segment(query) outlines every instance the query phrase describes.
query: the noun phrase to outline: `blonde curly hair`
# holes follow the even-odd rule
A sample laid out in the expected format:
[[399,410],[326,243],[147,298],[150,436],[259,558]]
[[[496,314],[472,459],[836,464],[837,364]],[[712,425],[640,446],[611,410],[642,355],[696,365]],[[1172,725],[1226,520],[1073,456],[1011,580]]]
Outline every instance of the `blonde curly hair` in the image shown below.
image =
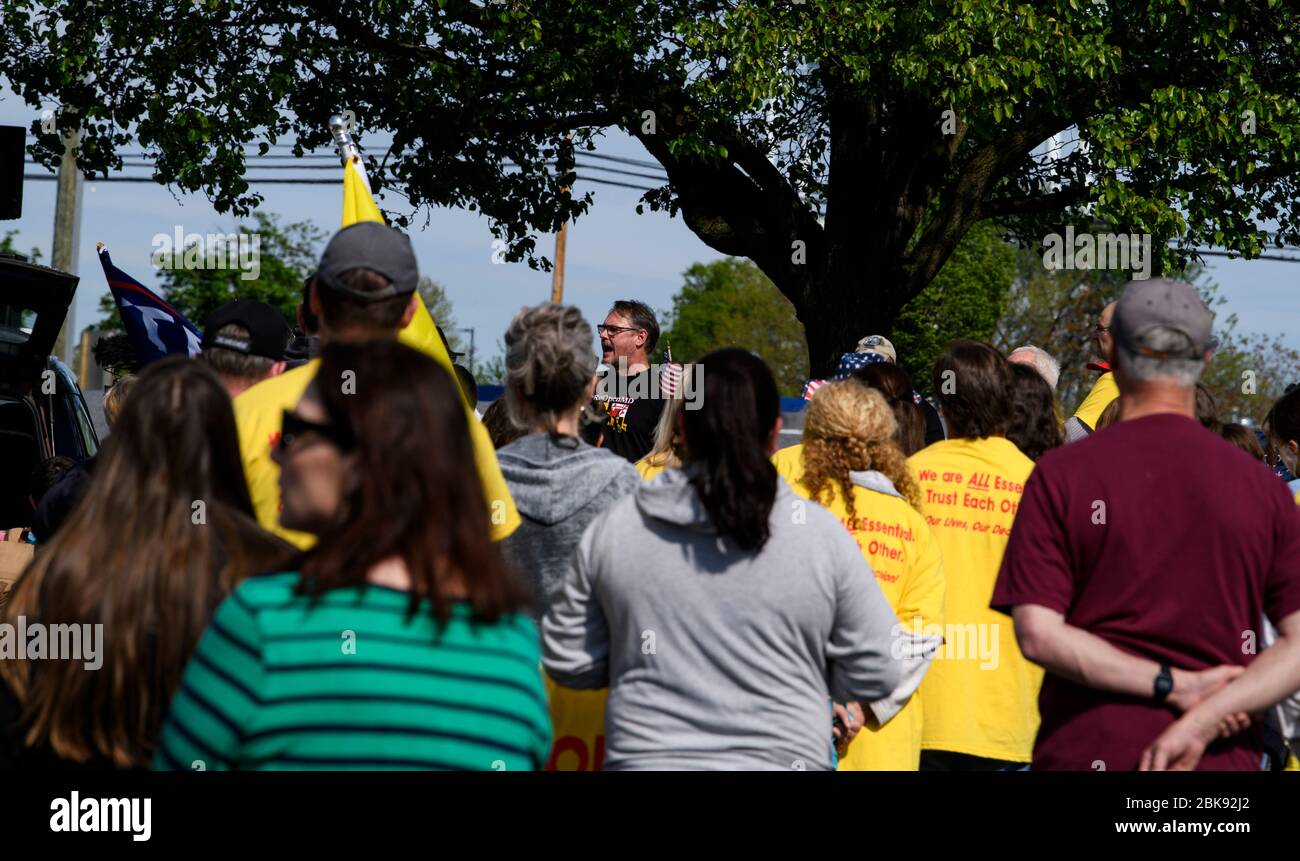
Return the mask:
[[919,509],[920,492],[907,466],[905,456],[895,441],[896,418],[881,393],[853,379],[822,385],[808,405],[803,434],[803,455],[804,471],[801,481],[810,492],[813,499],[820,502],[831,493],[832,486],[838,485],[842,492],[849,516],[857,517],[850,471],[875,470],[885,475],[912,506]]

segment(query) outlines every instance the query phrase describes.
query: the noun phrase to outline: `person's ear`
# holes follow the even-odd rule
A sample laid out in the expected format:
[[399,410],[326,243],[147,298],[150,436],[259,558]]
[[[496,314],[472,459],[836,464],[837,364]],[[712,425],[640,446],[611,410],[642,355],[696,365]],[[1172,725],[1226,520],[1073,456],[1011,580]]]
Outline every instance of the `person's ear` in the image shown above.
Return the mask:
[[418,294],[413,292],[406,308],[399,322],[399,330],[405,329],[409,325],[415,314],[418,308]]
[[774,455],[779,448],[780,433],[783,426],[783,418],[778,415],[770,434],[768,444],[768,455]]
[[1291,452],[1292,456],[1300,457],[1300,447],[1295,440],[1287,440],[1284,444],[1287,449]]
[[[309,293],[309,307],[312,314],[319,320],[323,320],[322,309],[319,294],[319,288],[317,282],[313,280]],[[299,315],[301,323],[301,309]]]
[[687,446],[687,435],[685,417],[685,412],[683,411],[678,414],[676,421],[676,429],[678,436],[681,441],[683,446]]
[[268,373],[267,377],[274,377],[283,373],[287,366],[287,361],[281,360],[273,363]]

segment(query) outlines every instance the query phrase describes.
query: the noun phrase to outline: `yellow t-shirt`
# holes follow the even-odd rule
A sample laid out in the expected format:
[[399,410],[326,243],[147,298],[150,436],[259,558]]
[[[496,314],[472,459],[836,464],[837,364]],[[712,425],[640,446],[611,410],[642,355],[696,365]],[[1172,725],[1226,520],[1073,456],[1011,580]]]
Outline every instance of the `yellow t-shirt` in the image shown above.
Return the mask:
[[773,454],[771,459],[781,476],[793,487],[797,486],[804,471],[802,458],[803,444],[799,443],[778,450]]
[[1010,617],[991,610],[989,605],[1017,506],[1034,464],[1005,437],[946,440],[931,445],[913,455],[908,462],[922,491],[922,511],[939,545],[945,572],[944,641],[920,687],[924,707],[922,748],[1017,762],[1029,762],[1039,722],[1037,699],[1044,671],[1024,658],[1019,649]]
[[597,771],[603,768],[605,740],[605,713],[609,689],[580,690],[559,686],[542,670],[552,720],[553,742],[551,753],[543,770],[552,771]]
[[667,467],[660,465],[654,465],[649,462],[649,455],[635,462],[634,466],[640,475],[642,479],[648,481],[652,480],[664,471]]
[[1086,424],[1088,428],[1095,431],[1097,422],[1105,409],[1120,394],[1113,373],[1105,371],[1095,382],[1089,393],[1074,413],[1074,417],[1078,418]]
[[[875,573],[877,582],[906,631],[941,626],[944,598],[944,579],[939,547],[923,517],[904,498],[858,486],[853,487],[856,517],[850,520],[842,489],[832,484],[830,494],[824,493],[819,501],[835,514],[852,534]],[[866,709],[867,722],[839,761],[838,770],[918,770],[921,749],[923,710],[919,689],[894,716],[881,727]],[[791,484],[797,494],[810,499],[808,488],[797,480]]]
[[[281,527],[278,518],[280,508],[279,467],[271,458],[272,447],[279,441],[283,410],[294,408],[316,373],[320,361],[314,360],[296,368],[258,383],[235,398],[233,404],[246,479],[259,524],[304,550],[315,544],[315,536]],[[485,428],[466,408],[466,415],[475,453],[475,461],[489,506],[493,540],[502,540],[518,527],[520,518],[499,467],[492,444]]]

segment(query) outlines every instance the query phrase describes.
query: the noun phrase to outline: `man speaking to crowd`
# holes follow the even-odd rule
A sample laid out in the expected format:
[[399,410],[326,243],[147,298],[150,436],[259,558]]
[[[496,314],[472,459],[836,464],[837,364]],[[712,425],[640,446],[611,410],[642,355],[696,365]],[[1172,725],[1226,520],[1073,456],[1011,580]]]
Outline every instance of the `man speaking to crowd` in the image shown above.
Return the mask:
[[649,453],[654,443],[655,430],[665,405],[648,359],[659,339],[659,326],[652,310],[640,301],[620,300],[615,303],[602,324],[597,327],[602,349],[602,362],[608,368],[597,384],[595,406],[607,415],[603,426],[596,426],[588,433],[587,441],[609,449],[634,463]]

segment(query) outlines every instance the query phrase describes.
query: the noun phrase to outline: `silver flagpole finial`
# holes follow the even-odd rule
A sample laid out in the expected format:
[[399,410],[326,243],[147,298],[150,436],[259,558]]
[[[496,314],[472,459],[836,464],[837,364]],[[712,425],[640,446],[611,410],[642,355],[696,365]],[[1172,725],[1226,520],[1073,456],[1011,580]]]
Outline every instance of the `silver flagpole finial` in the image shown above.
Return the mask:
[[351,135],[351,122],[342,115],[334,115],[329,118],[329,126],[334,139],[336,149],[341,160],[345,164],[353,157],[359,154]]

